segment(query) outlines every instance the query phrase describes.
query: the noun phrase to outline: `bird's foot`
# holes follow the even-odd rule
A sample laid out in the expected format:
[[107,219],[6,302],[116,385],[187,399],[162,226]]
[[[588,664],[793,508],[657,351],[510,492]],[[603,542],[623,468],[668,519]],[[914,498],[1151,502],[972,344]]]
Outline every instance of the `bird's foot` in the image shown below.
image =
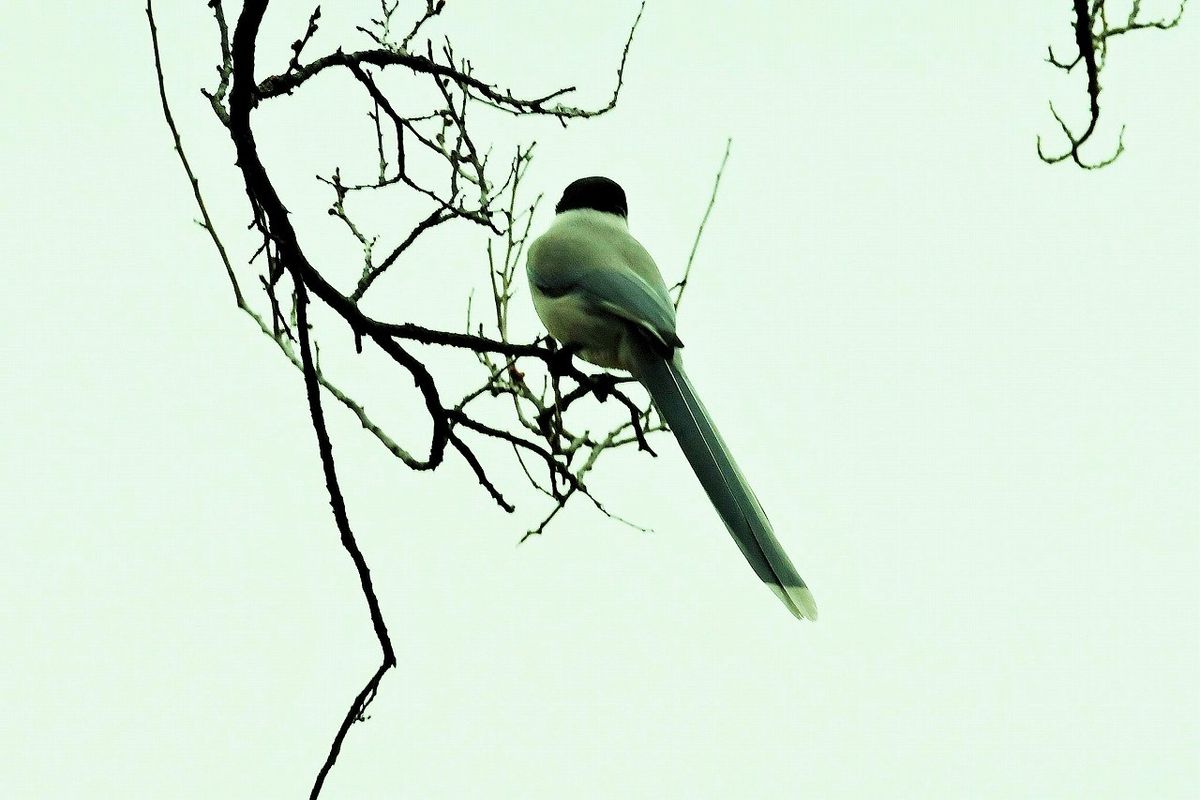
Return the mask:
[[596,398],[601,402],[605,402],[615,389],[619,379],[611,373],[606,372],[598,374],[592,376],[592,384],[591,389]]
[[547,367],[552,376],[563,377],[571,372],[572,358],[582,347],[577,344],[566,344],[550,348],[555,351],[547,361]]

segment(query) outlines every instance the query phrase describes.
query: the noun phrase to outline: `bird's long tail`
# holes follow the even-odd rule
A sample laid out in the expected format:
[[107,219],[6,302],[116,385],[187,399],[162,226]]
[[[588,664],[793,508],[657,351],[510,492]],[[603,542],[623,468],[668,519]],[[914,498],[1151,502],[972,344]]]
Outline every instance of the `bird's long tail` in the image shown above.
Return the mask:
[[741,472],[686,375],[677,351],[668,359],[645,348],[637,348],[633,356],[636,377],[646,386],[659,412],[674,433],[683,452],[737,544],[760,579],[769,586],[797,618],[813,620],[817,619],[817,608],[811,593],[776,539],[769,521],[749,484]]

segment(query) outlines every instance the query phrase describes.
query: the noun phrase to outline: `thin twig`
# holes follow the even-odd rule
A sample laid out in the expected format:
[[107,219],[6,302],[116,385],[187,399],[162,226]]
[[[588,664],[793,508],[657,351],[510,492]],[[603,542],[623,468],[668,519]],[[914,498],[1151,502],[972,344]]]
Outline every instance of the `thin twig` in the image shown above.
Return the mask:
[[693,264],[703,232],[713,209],[715,205],[720,182],[730,155],[732,139],[727,138],[723,156],[714,180],[708,203],[697,231],[687,260],[683,276],[671,289],[676,292],[674,303],[677,312],[681,303],[683,294],[687,286]]
[[147,0],[146,12],[150,29],[159,96],[164,116],[172,136],[175,150],[186,174],[202,218],[201,225],[209,235],[216,247],[232,287],[238,308],[247,308],[245,301],[224,245],[216,231],[199,188],[199,181],[194,172],[183,148],[180,134],[168,103],[157,29],[153,12],[152,0]]

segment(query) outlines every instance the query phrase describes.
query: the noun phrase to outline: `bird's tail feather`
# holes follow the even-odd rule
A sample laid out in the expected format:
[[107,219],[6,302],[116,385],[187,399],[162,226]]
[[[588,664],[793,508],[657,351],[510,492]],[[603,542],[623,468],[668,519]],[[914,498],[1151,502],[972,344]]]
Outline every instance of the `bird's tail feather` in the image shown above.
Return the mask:
[[771,525],[753,491],[738,467],[684,371],[678,352],[666,359],[644,347],[637,347],[634,352],[635,374],[648,390],[660,414],[674,433],[683,452],[737,544],[756,573],[775,593],[796,617],[813,620],[817,619],[817,608],[810,592],[776,539]]

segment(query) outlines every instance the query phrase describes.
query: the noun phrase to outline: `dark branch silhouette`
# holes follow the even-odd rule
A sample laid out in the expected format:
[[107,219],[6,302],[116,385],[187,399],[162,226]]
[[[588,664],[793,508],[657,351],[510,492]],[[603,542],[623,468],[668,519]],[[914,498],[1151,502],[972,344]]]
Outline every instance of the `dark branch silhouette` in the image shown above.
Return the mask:
[[331,507],[343,546],[354,564],[369,611],[373,628],[382,650],[382,661],[376,672],[356,697],[337,732],[325,761],[318,773],[310,797],[317,797],[329,772],[333,767],[345,737],[353,722],[364,719],[365,710],[373,699],[383,675],[396,664],[396,656],[371,579],[369,567],[350,526],[344,499],[338,482],[331,441],[328,434],[320,397],[320,391],[310,339],[307,315],[308,297],[304,282],[293,272],[297,316],[296,325],[301,354],[309,410],[316,436]]
[[[631,378],[584,372],[566,351],[548,339],[519,343],[509,339],[508,308],[540,195],[527,200],[522,182],[536,143],[519,146],[511,157],[498,161],[472,137],[470,109],[481,104],[517,116],[549,116],[563,124],[604,114],[616,107],[643,1],[621,50],[611,99],[592,110],[565,104],[574,86],[522,95],[476,75],[469,59],[458,56],[449,40],[414,46],[424,27],[443,12],[445,0],[429,0],[417,21],[405,25],[397,19],[398,2],[381,0],[379,17],[357,28],[375,47],[348,52],[342,48],[305,61],[320,38],[321,7],[313,9],[282,73],[259,79],[255,73],[259,31],[269,0],[246,0],[231,32],[221,0],[208,0],[218,33],[217,85],[202,92],[234,149],[258,245],[246,262],[262,270],[256,277],[265,305],[261,311],[251,302],[206,205],[168,102],[152,0],[146,6],[163,113],[201,215],[199,222],[215,245],[237,303],[301,374],[333,514],[344,547],[355,566],[382,654],[381,664],[352,701],[313,785],[311,796],[317,798],[354,722],[363,720],[385,674],[397,662],[365,557],[354,535],[339,482],[322,400],[322,390],[357,417],[365,430],[410,470],[433,470],[445,462],[447,451],[462,457],[490,501],[509,514],[514,511],[490,465],[474,451],[480,442],[491,441],[510,449],[524,479],[551,502],[549,511],[520,540],[542,533],[572,498],[582,496],[605,515],[624,522],[591,493],[585,480],[605,452],[632,445],[653,455],[647,436],[666,428],[647,401],[624,392]],[[352,287],[343,291],[326,278],[330,268],[314,263],[302,247],[291,217],[261,156],[253,125],[255,108],[299,92],[312,78],[338,67],[362,92],[378,158],[376,174],[349,181],[339,168],[316,179],[334,193],[328,210],[362,249],[362,271]],[[359,304],[422,235],[440,226],[454,223],[482,227],[491,235],[485,254],[492,295],[491,321],[475,321],[469,298],[465,331],[442,330],[369,316]],[[357,353],[374,346],[411,377],[431,424],[427,454],[412,454],[369,416],[364,406],[326,376],[310,320],[316,302],[331,310],[353,337]],[[432,205],[385,248],[391,232],[371,233],[354,218],[353,205],[374,191],[400,184]],[[423,358],[422,347],[449,347],[474,359],[483,370],[479,387],[450,403]],[[375,78],[384,68],[406,70],[412,79],[432,82],[441,101],[419,115],[403,115]],[[574,430],[572,409],[588,400],[621,410],[604,434]],[[413,178],[408,166],[416,158],[430,159],[446,168],[443,185],[428,187]],[[509,407],[508,428],[478,415],[499,398]],[[729,150],[727,146],[695,243],[711,212]],[[676,293],[676,305],[686,286],[697,248],[694,243]],[[280,292],[286,274],[291,291]]]
[[1068,73],[1083,63],[1086,74],[1086,89],[1089,105],[1089,119],[1082,132],[1077,132],[1070,127],[1051,102],[1050,109],[1068,143],[1067,149],[1056,155],[1048,154],[1043,148],[1041,136],[1037,136],[1037,153],[1044,162],[1054,164],[1070,159],[1081,168],[1092,170],[1111,165],[1124,151],[1124,138],[1125,126],[1121,127],[1115,149],[1110,156],[1094,162],[1085,161],[1080,149],[1090,140],[1097,129],[1101,111],[1100,98],[1101,89],[1100,76],[1107,60],[1109,40],[1134,31],[1150,29],[1167,30],[1176,27],[1182,19],[1187,0],[1181,0],[1177,14],[1171,19],[1145,20],[1141,18],[1141,0],[1132,0],[1128,15],[1120,24],[1110,25],[1106,0],[1072,0],[1074,19],[1072,24],[1076,50],[1075,58],[1068,62],[1057,59],[1052,46],[1048,48],[1047,62]]

